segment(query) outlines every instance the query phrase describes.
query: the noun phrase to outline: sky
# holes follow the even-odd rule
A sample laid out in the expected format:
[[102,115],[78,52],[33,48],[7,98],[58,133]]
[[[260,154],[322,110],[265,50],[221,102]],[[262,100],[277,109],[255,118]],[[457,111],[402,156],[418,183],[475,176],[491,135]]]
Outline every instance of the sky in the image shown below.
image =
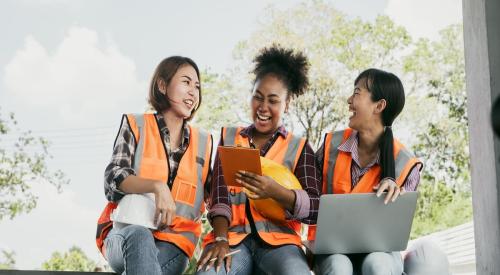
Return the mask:
[[[183,55],[193,58],[200,68],[222,73],[231,66],[232,52],[238,42],[249,38],[269,5],[284,10],[301,2],[294,0],[192,0],[176,1],[82,0],[6,0],[0,2],[0,113],[15,112],[21,130],[31,130],[35,136],[42,136],[51,141],[50,153],[54,156],[48,163],[52,170],[61,169],[71,181],[59,195],[53,186],[45,184],[33,184],[34,192],[39,198],[38,206],[31,212],[0,223],[0,249],[15,251],[16,267],[20,269],[39,269],[43,261],[48,260],[54,251],[66,251],[73,245],[80,246],[91,259],[101,261],[95,245],[96,221],[106,202],[103,191],[103,172],[111,155],[113,143],[122,113],[144,112],[146,105],[146,93],[149,79],[158,62],[169,55]],[[462,21],[461,1],[457,0],[331,0],[335,7],[349,16],[370,20],[381,14],[389,15],[396,23],[405,27],[413,37],[437,38],[439,29]],[[6,136],[7,140],[14,138],[19,132]],[[0,143],[8,149],[10,144]]]

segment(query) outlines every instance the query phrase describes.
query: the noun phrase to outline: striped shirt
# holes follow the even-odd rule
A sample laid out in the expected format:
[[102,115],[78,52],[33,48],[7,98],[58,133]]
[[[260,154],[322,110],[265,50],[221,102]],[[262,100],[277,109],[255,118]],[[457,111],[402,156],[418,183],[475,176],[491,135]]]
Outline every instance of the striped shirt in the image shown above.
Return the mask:
[[[380,151],[378,151],[375,158],[371,161],[365,167],[361,167],[359,159],[358,148],[358,132],[354,130],[353,131],[349,138],[344,142],[338,146],[338,150],[345,152],[350,153],[353,161],[351,165],[351,185],[353,189],[364,175],[375,165],[380,165]],[[403,184],[404,189],[407,191],[414,191],[417,189],[420,179],[420,172],[422,165],[418,163],[411,171]],[[321,172],[323,170],[324,144],[323,144],[316,153],[317,164]]]
[[[133,168],[133,162],[136,144],[133,134],[126,115],[123,115],[121,125],[114,144],[113,153],[110,162],[105,170],[105,177],[104,186],[106,198],[110,201],[117,202],[126,194],[119,189],[119,185],[130,175],[137,175]],[[178,148],[172,149],[170,143],[170,134],[162,115],[157,113],[155,116],[163,139],[163,143],[166,149],[170,167],[169,180],[169,187],[171,187],[176,174],[179,163],[189,143],[189,136],[190,132],[186,122],[184,123],[181,144]]]
[[[299,220],[304,223],[311,224],[315,224],[317,219],[321,183],[320,178],[320,174],[315,165],[315,161],[314,152],[307,141],[297,163],[294,173],[303,188],[302,190],[294,190],[296,197],[293,214],[286,210],[286,219],[292,219]],[[225,216],[230,222],[232,219],[231,202],[227,187],[225,183],[220,160],[218,154],[216,154],[211,185],[212,190],[210,199],[208,216],[210,220],[217,216]],[[260,150],[260,155],[264,156],[274,143],[279,136],[286,137],[288,133],[282,125]],[[251,139],[255,127],[253,124],[241,130],[240,135]],[[218,144],[222,146],[222,139]]]

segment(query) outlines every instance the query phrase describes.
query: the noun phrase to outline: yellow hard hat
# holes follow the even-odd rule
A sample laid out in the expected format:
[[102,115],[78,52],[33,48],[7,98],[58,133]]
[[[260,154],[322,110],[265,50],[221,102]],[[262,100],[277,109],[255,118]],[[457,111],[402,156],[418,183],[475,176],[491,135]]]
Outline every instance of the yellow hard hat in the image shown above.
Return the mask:
[[[262,174],[270,177],[279,184],[288,189],[302,189],[302,187],[297,179],[293,173],[286,167],[272,160],[260,156]],[[273,199],[269,198],[270,199],[264,199],[254,200],[250,199],[250,204],[263,216],[267,218],[272,220],[284,222],[285,220],[285,211],[284,207]]]

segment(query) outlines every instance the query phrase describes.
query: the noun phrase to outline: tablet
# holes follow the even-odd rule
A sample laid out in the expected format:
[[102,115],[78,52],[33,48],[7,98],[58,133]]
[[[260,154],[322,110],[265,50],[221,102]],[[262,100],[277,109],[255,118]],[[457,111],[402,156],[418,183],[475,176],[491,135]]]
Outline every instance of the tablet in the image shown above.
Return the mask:
[[248,148],[246,147],[224,146],[218,146],[219,157],[221,161],[222,169],[226,185],[230,186],[243,187],[236,182],[236,173],[241,170],[251,172],[262,176],[260,158],[260,154],[259,149]]

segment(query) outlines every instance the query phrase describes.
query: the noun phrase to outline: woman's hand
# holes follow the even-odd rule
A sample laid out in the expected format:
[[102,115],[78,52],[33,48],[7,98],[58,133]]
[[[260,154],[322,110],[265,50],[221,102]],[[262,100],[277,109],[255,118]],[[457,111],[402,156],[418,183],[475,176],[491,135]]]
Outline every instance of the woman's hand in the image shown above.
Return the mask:
[[384,204],[386,204],[389,202],[393,202],[397,199],[399,195],[403,195],[405,192],[404,187],[398,187],[395,181],[389,178],[385,178],[378,184],[373,187],[373,189],[377,191],[376,196],[379,197],[385,191],[387,191],[387,194],[384,200]]
[[271,178],[267,176],[261,176],[250,172],[244,171],[239,171],[236,174],[236,182],[240,183],[244,187],[251,192],[246,194],[250,199],[256,199],[254,200],[260,199],[275,198],[276,192],[277,194],[276,187],[280,185]]
[[205,265],[205,271],[208,271],[215,263],[215,268],[217,275],[219,271],[225,258],[226,263],[225,265],[226,271],[226,275],[230,271],[232,256],[226,256],[226,254],[230,252],[229,242],[225,241],[216,241],[213,245],[204,250],[198,262],[197,267],[197,271],[201,270]]
[[158,230],[162,230],[171,225],[175,217],[176,213],[176,205],[174,200],[171,194],[170,190],[166,184],[162,182],[156,182],[154,189],[156,208],[154,218],[154,223],[158,225]]

